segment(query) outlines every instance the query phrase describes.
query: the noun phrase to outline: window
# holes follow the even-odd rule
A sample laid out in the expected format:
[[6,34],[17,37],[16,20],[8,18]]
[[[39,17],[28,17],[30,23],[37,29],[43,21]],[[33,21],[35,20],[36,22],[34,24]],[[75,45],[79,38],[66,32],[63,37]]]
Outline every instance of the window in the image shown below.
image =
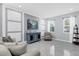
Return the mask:
[[22,37],[22,24],[21,17],[21,13],[10,9],[6,9],[7,13],[7,25],[6,23],[7,27],[6,29],[7,29],[6,35],[8,36],[12,36],[11,37],[16,39],[16,41],[21,41]]
[[63,23],[63,28],[64,32],[70,32],[70,18],[64,18]]
[[50,24],[50,32],[54,32],[54,25],[52,24]]
[[54,32],[55,30],[55,21],[48,21],[48,32]]

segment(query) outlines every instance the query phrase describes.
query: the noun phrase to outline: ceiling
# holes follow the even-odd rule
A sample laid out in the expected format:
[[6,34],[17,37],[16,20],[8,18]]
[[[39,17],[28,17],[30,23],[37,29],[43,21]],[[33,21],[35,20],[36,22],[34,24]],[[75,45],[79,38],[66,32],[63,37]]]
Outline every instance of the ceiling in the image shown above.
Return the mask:
[[41,18],[45,18],[52,17],[64,14],[69,13],[76,11],[78,11],[79,9],[79,3],[5,3],[5,5],[16,8],[20,8],[26,10],[26,12],[32,15],[37,16]]

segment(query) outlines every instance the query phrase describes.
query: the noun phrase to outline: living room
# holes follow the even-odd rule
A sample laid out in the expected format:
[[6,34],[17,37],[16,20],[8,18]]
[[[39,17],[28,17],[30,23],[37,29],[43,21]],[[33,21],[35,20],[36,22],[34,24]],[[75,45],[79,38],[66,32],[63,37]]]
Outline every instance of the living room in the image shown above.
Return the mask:
[[[78,29],[79,21],[79,3],[1,3],[0,6],[0,46],[1,44],[0,56],[79,56],[79,52],[78,48],[79,49],[78,45],[79,45]],[[5,48],[8,47],[8,49]]]

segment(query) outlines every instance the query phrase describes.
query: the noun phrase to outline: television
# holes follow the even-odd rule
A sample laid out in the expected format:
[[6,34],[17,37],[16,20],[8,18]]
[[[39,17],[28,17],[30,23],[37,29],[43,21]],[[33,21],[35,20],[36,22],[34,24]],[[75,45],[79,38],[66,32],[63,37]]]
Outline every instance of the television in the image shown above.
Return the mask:
[[27,19],[27,30],[34,30],[38,29],[38,21],[36,20]]

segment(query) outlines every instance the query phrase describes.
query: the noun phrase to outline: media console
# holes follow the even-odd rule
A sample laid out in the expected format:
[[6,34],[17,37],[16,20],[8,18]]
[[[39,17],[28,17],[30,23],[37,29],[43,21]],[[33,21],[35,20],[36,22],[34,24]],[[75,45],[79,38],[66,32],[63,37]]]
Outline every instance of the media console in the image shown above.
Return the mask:
[[38,41],[42,40],[41,39],[41,33],[40,32],[37,32],[33,33],[26,33],[26,37],[27,43],[32,43]]

